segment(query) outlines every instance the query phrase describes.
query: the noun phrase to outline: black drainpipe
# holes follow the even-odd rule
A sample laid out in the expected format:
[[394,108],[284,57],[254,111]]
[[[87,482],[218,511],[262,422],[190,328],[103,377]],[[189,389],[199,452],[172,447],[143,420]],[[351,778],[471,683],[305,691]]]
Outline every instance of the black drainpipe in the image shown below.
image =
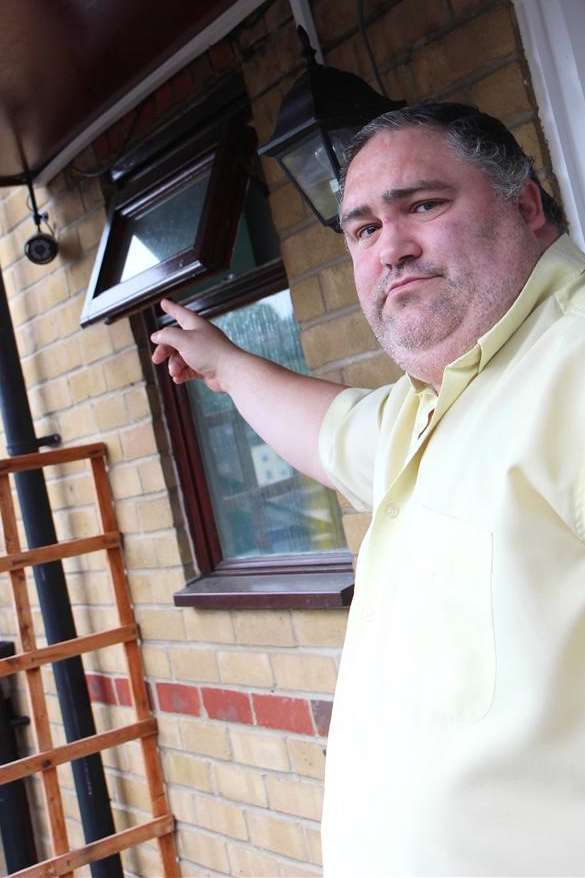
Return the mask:
[[[50,444],[36,438],[4,285],[0,268],[0,409],[3,422],[7,449],[10,455],[37,452],[40,444]],[[116,832],[100,753],[76,760],[71,763],[85,838],[88,843]],[[52,664],[67,742],[96,734],[96,730],[81,658],[77,656]],[[57,561],[34,566],[33,571],[48,644],[77,637],[62,563]],[[29,549],[54,543],[57,539],[43,471],[17,473],[14,477]],[[122,864],[118,853],[90,865],[92,878],[123,878]]]

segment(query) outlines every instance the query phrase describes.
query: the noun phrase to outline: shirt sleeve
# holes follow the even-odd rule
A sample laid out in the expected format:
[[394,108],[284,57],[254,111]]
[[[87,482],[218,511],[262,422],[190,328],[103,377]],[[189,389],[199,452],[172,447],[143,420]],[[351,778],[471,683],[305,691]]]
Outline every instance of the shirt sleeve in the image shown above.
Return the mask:
[[374,467],[383,410],[390,388],[383,387],[375,390],[349,388],[341,392],[334,400],[327,411],[322,424],[319,439],[319,452],[322,465],[336,487],[352,504],[358,511],[371,511],[373,504]]

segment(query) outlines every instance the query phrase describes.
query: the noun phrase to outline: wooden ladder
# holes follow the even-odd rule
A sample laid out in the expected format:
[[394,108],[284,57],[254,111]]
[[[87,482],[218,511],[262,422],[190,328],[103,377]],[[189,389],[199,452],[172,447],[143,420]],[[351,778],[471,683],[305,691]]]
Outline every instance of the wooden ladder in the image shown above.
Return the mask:
[[[0,785],[37,773],[41,775],[53,852],[51,858],[15,873],[21,878],[46,878],[50,876],[71,876],[75,869],[156,837],[165,878],[180,878],[174,835],[174,819],[169,810],[157,742],[157,725],[150,708],[138,640],[139,631],[135,621],[126,574],[120,533],[118,529],[105,462],[107,448],[102,442],[68,449],[29,454],[0,460],[0,511],[4,532],[7,555],[0,557],[0,572],[9,572],[20,641],[20,654],[0,660],[0,678],[21,671],[25,673],[38,752],[0,767]],[[152,820],[72,850],[69,845],[57,766],[132,740],[140,740],[151,806]],[[126,655],[131,694],[136,716],[134,723],[58,746],[53,746],[41,674],[41,666],[116,644],[122,644]],[[106,550],[119,622],[119,627],[37,648],[30,604],[27,591],[25,569],[30,566],[93,552]],[[21,550],[10,480],[11,474],[90,459],[103,533],[93,537],[71,540],[25,551]]]

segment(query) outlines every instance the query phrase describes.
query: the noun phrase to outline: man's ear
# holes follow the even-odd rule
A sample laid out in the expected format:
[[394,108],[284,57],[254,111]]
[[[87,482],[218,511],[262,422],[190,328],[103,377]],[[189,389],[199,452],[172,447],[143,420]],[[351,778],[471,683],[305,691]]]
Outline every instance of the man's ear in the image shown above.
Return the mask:
[[529,228],[535,233],[542,229],[547,223],[543,208],[540,188],[534,180],[528,179],[524,184],[521,190],[518,200],[518,208],[522,217]]

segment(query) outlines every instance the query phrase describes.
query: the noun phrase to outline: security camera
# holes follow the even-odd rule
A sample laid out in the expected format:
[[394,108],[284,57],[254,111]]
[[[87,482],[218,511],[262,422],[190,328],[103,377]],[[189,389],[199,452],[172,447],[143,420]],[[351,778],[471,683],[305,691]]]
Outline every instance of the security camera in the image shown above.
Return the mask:
[[52,261],[56,256],[58,252],[58,243],[52,235],[45,233],[39,231],[27,240],[25,244],[24,251],[27,258],[34,263],[40,265],[46,264]]

